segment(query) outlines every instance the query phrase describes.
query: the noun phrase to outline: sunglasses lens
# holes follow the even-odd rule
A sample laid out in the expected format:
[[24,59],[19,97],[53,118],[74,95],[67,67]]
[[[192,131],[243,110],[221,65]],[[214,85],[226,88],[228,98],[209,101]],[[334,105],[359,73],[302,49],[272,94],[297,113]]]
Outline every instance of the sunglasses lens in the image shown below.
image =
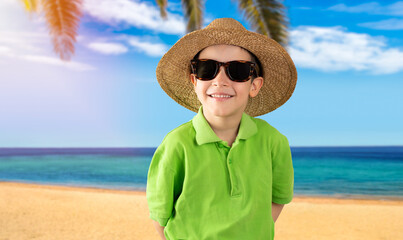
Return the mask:
[[248,80],[250,75],[251,69],[251,65],[247,63],[240,62],[234,61],[235,62],[231,62],[228,67],[228,72],[231,79],[231,80],[240,82]]
[[217,65],[215,61],[211,60],[206,60],[208,61],[200,61],[197,63],[196,70],[197,68],[196,74],[198,78],[209,80],[213,79],[217,70]]

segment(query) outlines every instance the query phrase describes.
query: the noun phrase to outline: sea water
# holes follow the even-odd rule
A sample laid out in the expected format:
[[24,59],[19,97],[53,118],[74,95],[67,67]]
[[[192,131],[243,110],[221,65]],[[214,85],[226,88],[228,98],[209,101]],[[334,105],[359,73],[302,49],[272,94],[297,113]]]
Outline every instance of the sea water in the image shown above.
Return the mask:
[[[155,148],[38,148],[0,148],[0,181],[31,183],[56,185],[144,191],[146,190],[148,168],[152,158]],[[291,147],[294,170],[294,195],[346,197],[362,196],[360,197],[394,198],[403,199],[403,147]]]

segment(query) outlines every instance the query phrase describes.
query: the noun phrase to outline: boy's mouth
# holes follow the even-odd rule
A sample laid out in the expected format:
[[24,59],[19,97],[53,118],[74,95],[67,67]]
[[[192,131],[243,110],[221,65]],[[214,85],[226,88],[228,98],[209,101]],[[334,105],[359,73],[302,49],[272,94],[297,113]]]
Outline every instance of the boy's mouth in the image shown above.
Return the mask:
[[217,98],[229,98],[233,96],[229,95],[224,95],[212,94],[214,95],[209,95],[210,97]]

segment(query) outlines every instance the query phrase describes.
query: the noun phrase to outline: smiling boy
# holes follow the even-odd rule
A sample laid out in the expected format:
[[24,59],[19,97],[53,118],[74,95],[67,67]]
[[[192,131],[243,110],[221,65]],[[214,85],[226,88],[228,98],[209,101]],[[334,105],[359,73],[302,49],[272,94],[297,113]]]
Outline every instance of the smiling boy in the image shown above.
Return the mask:
[[180,39],[162,58],[157,68],[157,78],[161,86],[168,95],[180,104],[193,111],[199,112],[193,119],[168,133],[154,155],[148,172],[147,191],[147,199],[151,218],[162,239],[274,239],[274,224],[284,205],[292,201],[294,177],[290,148],[287,138],[266,122],[253,116],[259,116],[274,110],[286,102],[290,97],[295,87],[297,77],[295,67],[287,52],[277,43],[265,36],[248,31],[237,21],[227,18],[215,20],[204,29],[192,32]]
[[[263,78],[259,77],[243,82],[236,82],[229,80],[222,65],[215,78],[208,81],[202,81],[198,80],[195,74],[191,74],[191,80],[194,86],[195,91],[203,107],[203,115],[216,135],[221,139],[227,142],[230,147],[236,138],[240,122],[248,101],[249,96],[254,98],[259,91],[263,83]],[[214,45],[206,48],[200,52],[199,59],[209,59],[216,60],[220,62],[229,62],[235,60],[251,61],[251,55],[244,49],[237,46],[229,45]]]

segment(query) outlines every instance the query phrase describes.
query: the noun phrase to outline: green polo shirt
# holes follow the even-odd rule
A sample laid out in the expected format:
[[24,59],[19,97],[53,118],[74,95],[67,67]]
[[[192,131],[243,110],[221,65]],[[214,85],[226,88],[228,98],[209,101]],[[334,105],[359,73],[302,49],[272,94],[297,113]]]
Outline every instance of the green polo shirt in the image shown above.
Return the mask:
[[195,240],[274,239],[274,223],[271,212],[271,203],[286,204],[291,202],[293,195],[294,174],[290,149],[287,138],[264,120],[252,117],[244,113],[241,120],[237,137],[231,147],[224,141],[217,137],[204,117],[200,108],[198,114],[190,121],[169,132],[155,152],[149,168],[146,194],[151,219],[158,221],[161,226],[165,226],[164,233],[168,240],[184,239]]

